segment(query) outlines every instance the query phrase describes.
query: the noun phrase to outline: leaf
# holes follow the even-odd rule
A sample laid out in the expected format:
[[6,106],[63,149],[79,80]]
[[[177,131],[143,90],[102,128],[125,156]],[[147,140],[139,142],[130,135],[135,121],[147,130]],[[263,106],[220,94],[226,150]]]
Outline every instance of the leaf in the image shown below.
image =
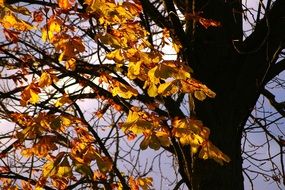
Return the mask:
[[138,91],[135,89],[128,85],[127,85],[117,82],[114,86],[112,90],[110,91],[112,91],[112,95],[115,96],[117,95],[121,97],[126,99],[130,99],[132,96],[136,96],[138,95]]
[[52,78],[50,74],[46,72],[43,72],[39,80],[38,85],[38,86],[42,88],[50,85],[53,83]]
[[105,35],[98,34],[97,33],[96,38],[100,39],[101,43],[108,45],[109,45],[114,48],[116,49],[123,48],[124,48],[128,47],[126,43],[126,39],[122,38],[121,39],[114,36],[110,34],[106,33]]
[[112,160],[110,160],[110,159],[106,157],[101,157],[101,156],[96,159],[99,170],[103,173],[106,174],[106,173],[111,171],[113,166]]
[[5,0],[0,0],[0,7],[4,7],[5,5]]
[[40,11],[34,11],[32,15],[33,17],[33,22],[38,22],[38,23],[44,20],[43,15],[44,14]]
[[221,23],[218,21],[217,21],[210,19],[206,19],[201,17],[199,20],[199,22],[202,26],[206,28],[206,29],[211,26],[213,27],[217,27],[221,26]]
[[120,63],[124,60],[124,58],[120,50],[121,49],[117,49],[111,52],[106,54],[106,58],[111,60],[115,60],[113,61]]
[[147,190],[152,189],[151,186],[152,188],[153,179],[152,177],[148,177],[142,178],[144,177],[139,177],[137,180],[139,185],[143,190]]
[[137,181],[135,180],[133,176],[130,176],[128,182],[131,189],[132,190],[139,190],[139,186]]
[[56,176],[61,177],[59,178],[64,177],[70,177],[72,176],[72,172],[71,167],[69,163],[68,158],[65,156],[63,160],[61,162],[58,167],[58,170]]
[[53,176],[56,172],[56,167],[53,161],[49,161],[43,166],[42,175],[45,179],[46,178],[49,176]]
[[[71,4],[70,0],[58,0],[58,3],[59,7],[65,10],[67,10],[71,8],[72,8],[72,2]],[[74,1],[75,0],[71,1],[74,2]]]
[[93,177],[92,176],[92,171],[90,167],[85,164],[77,163],[75,163],[75,170],[79,173],[85,176]]
[[16,6],[8,4],[6,4],[6,7],[10,10],[15,13],[19,13],[25,15],[26,15],[26,16],[31,14],[30,12],[26,7],[22,6]]
[[[76,67],[76,59],[72,58],[70,59],[65,62],[65,66],[67,70],[69,70],[74,71]],[[59,60],[61,60],[60,58]]]
[[177,91],[178,93],[180,88],[179,84],[180,84],[178,80],[173,80],[175,81],[168,82],[161,84],[158,88],[158,94],[160,94],[164,96],[170,96],[177,93]]
[[151,97],[154,97],[158,95],[158,90],[155,84],[151,83],[153,84],[150,84],[150,85],[147,92],[149,93],[147,94]]
[[162,146],[166,147],[170,146],[171,143],[169,138],[170,138],[169,134],[167,132],[163,131],[157,131],[155,134],[155,135],[157,138],[159,142]]
[[138,77],[139,77],[141,70],[141,66],[142,62],[140,61],[136,61],[138,62],[129,62],[128,72],[127,77],[128,75],[128,78],[132,79],[132,80]]
[[26,87],[23,91],[21,95],[21,104],[22,106],[26,106],[28,103],[35,104],[39,102],[39,95],[38,95],[41,91],[38,86],[38,85],[34,84],[36,83],[32,83]]
[[126,133],[128,133],[130,131],[135,134],[142,134],[146,129],[150,129],[152,128],[152,124],[151,122],[146,120],[147,119],[143,119],[143,117],[148,117],[142,112],[134,111],[130,110],[126,121],[122,125],[122,130]]
[[61,30],[61,26],[63,25],[62,21],[58,18],[54,16],[52,17],[48,20],[48,21],[47,25],[42,28],[42,39],[44,42],[48,40],[53,41],[54,41],[54,38],[55,34],[59,33]]
[[201,101],[205,100],[206,98],[206,94],[202,91],[195,91],[194,94],[195,98],[196,98]]
[[209,159],[209,158],[213,159],[221,165],[225,164],[224,163],[224,162],[229,163],[231,161],[229,157],[226,155],[210,142],[208,140],[208,142],[203,144],[201,151],[200,149],[199,157],[203,159]]
[[61,128],[61,118],[60,117],[56,117],[55,119],[51,121],[50,127],[54,130],[57,130]]
[[9,41],[13,42],[15,42],[13,43],[18,42],[19,38],[19,34],[21,33],[16,31],[5,29],[3,31],[6,39]]
[[0,21],[2,25],[5,29],[14,29],[20,31],[27,31],[33,29],[33,26],[30,24],[22,20],[15,16],[12,12],[8,11],[5,11],[2,19],[0,19]]
[[65,104],[71,104],[72,102],[69,98],[68,94],[62,94],[64,95],[55,102],[55,107],[61,107]]

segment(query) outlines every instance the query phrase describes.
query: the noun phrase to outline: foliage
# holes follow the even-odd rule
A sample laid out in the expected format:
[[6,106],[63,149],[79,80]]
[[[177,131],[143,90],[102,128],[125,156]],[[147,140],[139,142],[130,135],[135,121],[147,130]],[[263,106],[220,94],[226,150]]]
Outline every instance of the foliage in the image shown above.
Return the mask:
[[[23,1],[1,0],[0,5],[0,23],[3,39],[0,43],[0,79],[4,84],[0,94],[0,118],[9,122],[7,125],[14,126],[12,130],[2,135],[0,140],[6,143],[0,154],[0,184],[3,189],[129,189],[153,189],[154,181],[152,174],[156,159],[171,157],[173,161],[171,168],[177,176],[174,182],[167,184],[178,189],[183,182],[189,188],[195,183],[196,167],[193,165],[201,160],[213,160],[212,165],[217,163],[223,167],[230,165],[233,154],[227,155],[214,145],[210,127],[205,125],[199,116],[195,107],[214,101],[217,94],[196,78],[201,78],[192,67],[188,54],[193,47],[185,42],[191,37],[194,45],[196,27],[200,33],[214,32],[224,26],[219,19],[206,17],[203,12],[184,10],[179,1],[164,1],[163,10],[156,1],[149,3],[167,19],[158,21],[153,18],[156,12],[149,13],[145,6],[148,1],[130,0],[126,1],[104,0],[81,0]],[[148,156],[150,150],[154,156],[149,167],[149,160],[143,158]],[[179,28],[191,35],[184,37]],[[211,112],[212,107],[206,107],[206,112]],[[192,32],[187,31],[192,27]]]
[[[126,120],[119,118],[109,131],[119,127],[122,132],[116,132],[127,135],[129,142],[137,136],[144,136],[139,146],[143,150],[149,148],[157,151],[162,147],[169,147],[178,142],[181,146],[190,145],[192,154],[199,153],[199,157],[205,159],[212,158],[221,164],[231,160],[209,141],[210,130],[198,120],[190,119],[190,115],[172,117],[167,115],[163,109],[165,99],[172,97],[174,101],[178,97],[185,94],[191,94],[201,102],[207,97],[214,98],[216,94],[191,76],[191,69],[180,59],[167,60],[163,59],[163,52],[148,40],[150,33],[141,25],[139,16],[142,12],[142,7],[138,1],[88,0],[81,2],[65,0],[59,0],[51,6],[39,6],[35,8],[28,5],[9,5],[4,1],[1,5],[1,23],[5,37],[9,45],[1,47],[1,53],[11,55],[4,68],[14,83],[13,88],[14,94],[7,92],[9,98],[14,97],[16,101],[14,106],[5,106],[1,104],[6,113],[3,117],[17,124],[13,137],[17,143],[12,149],[13,153],[21,155],[28,162],[32,161],[29,169],[22,171],[23,176],[29,176],[33,181],[22,179],[22,187],[27,186],[38,189],[50,186],[60,189],[90,183],[94,187],[111,186],[114,190],[129,187],[134,190],[139,188],[148,189],[152,186],[152,178],[135,177],[130,174],[121,172],[116,162],[117,157],[106,148],[106,142],[97,131],[98,126],[92,125],[81,110],[78,101],[86,97],[95,98],[102,103],[103,109],[98,106],[93,118],[98,120],[104,117],[109,109],[128,114]],[[163,35],[163,44],[168,41],[179,42],[166,28]],[[4,178],[3,188],[20,188],[19,182],[8,181]],[[88,57],[94,57],[93,48],[98,46],[98,60],[88,62]],[[201,17],[199,21],[207,28],[213,24],[207,24],[207,20]],[[24,36],[32,35],[38,36],[28,40],[23,40]],[[67,89],[76,84],[80,85],[75,89]],[[179,44],[175,44],[175,50],[179,53]],[[43,162],[42,167],[37,167],[37,162]],[[30,40],[39,41],[33,46]],[[12,108],[16,106],[21,106],[16,111]],[[2,158],[9,156],[7,152]],[[91,50],[91,56],[86,52]],[[23,49],[22,45],[30,48]],[[45,45],[48,49],[42,49]]]

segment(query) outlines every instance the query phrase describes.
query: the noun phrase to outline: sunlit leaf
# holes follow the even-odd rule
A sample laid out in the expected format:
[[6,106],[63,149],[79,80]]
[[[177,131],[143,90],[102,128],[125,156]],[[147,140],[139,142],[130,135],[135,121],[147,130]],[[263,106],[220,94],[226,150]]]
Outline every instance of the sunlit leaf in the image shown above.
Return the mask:
[[76,60],[74,58],[70,58],[72,59],[67,60],[65,64],[65,66],[67,70],[71,70],[74,71],[76,67]]
[[121,97],[126,99],[130,99],[132,96],[136,96],[138,95],[138,91],[130,86],[128,85],[123,84],[118,82],[118,83],[115,84],[112,90],[112,95],[115,96],[117,95]]
[[68,157],[64,157],[60,164],[59,163],[57,174],[55,174],[59,177],[68,177],[72,176],[72,172],[71,167],[67,158]]
[[6,11],[5,13],[4,11],[4,15],[2,19],[0,19],[0,22],[5,29],[14,29],[19,31],[23,31],[32,30],[33,28],[34,27],[30,24],[26,22],[15,16],[12,12],[8,11]]
[[52,78],[50,74],[46,72],[43,72],[40,78],[38,83],[39,87],[45,87],[51,85],[53,83]]
[[139,177],[137,180],[139,185],[143,190],[147,190],[152,189],[151,186],[152,188],[153,179],[152,177],[148,177],[142,178],[144,177]]
[[21,95],[21,104],[22,106],[26,106],[29,103],[34,104],[38,103],[40,98],[39,99],[39,94],[41,91],[38,86],[34,83],[32,83],[26,87],[23,91]]
[[205,100],[206,98],[206,94],[202,91],[195,91],[194,94],[195,98],[196,98],[201,101]]
[[[60,8],[68,10],[69,9],[72,7],[72,4],[70,0],[58,0],[58,4]],[[71,1],[74,2],[74,0]]]
[[64,104],[68,104],[72,103],[72,102],[69,98],[68,94],[62,94],[64,95],[55,102],[55,107],[60,107],[64,105]]

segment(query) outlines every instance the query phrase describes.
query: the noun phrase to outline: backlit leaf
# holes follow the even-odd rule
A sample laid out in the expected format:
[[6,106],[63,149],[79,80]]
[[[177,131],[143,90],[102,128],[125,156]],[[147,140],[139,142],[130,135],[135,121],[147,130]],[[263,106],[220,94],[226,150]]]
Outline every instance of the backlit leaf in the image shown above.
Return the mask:
[[64,95],[55,102],[55,107],[60,107],[64,105],[64,104],[68,104],[72,103],[72,102],[69,98],[68,94],[62,94]]
[[53,83],[52,78],[50,74],[46,72],[43,72],[40,78],[38,83],[39,87],[45,87],[51,85]]
[[130,99],[132,96],[136,96],[138,95],[138,91],[130,86],[128,85],[123,84],[118,82],[118,83],[115,84],[112,90],[112,95],[115,96],[117,95],[121,97],[126,99]]
[[39,95],[38,95],[41,91],[38,86],[34,83],[32,83],[26,87],[23,91],[21,95],[21,104],[22,106],[26,106],[28,103],[35,104],[39,102]]
[[59,177],[68,177],[72,176],[72,172],[71,167],[67,158],[68,157],[64,157],[60,164],[59,163],[57,174],[55,174]]
[[[72,7],[72,4],[70,0],[58,0],[58,4],[60,8],[68,10],[69,9]],[[73,1],[74,3],[74,0]]]

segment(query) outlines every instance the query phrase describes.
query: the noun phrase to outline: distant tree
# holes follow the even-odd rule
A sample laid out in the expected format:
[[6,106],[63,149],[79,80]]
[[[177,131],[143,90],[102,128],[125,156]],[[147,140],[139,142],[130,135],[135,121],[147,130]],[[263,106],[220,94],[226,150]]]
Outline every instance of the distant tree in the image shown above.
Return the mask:
[[[1,124],[0,183],[2,189],[139,189],[164,188],[162,184],[174,189],[213,190],[244,189],[244,177],[254,186],[254,180],[258,175],[275,182],[278,188],[283,188],[285,183],[284,159],[282,122],[284,114],[284,99],[277,99],[277,89],[283,89],[282,72],[285,66],[282,56],[285,36],[285,2],[281,0],[271,1],[259,1],[256,8],[238,0],[195,1],[147,0],[120,1],[106,0],[66,0],[48,1],[26,0],[1,0],[0,5],[0,21],[2,33],[0,44],[1,89],[0,94],[0,117],[11,130]],[[167,168],[161,169],[168,160],[173,160]],[[252,137],[259,137],[260,142],[254,141]],[[259,150],[268,152],[259,156]],[[244,21],[250,29],[246,32]],[[160,178],[151,178],[159,173]]]

